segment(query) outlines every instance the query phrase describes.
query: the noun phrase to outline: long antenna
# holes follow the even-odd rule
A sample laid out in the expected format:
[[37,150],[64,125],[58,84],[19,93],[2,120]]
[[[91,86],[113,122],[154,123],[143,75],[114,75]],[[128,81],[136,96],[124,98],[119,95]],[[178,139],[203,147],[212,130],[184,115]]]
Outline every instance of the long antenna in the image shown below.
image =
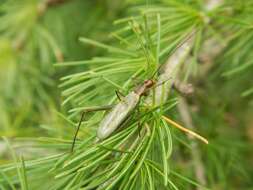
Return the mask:
[[77,127],[74,137],[71,148],[71,152],[73,152],[76,140],[78,132],[79,132],[80,127],[83,120],[83,119],[85,112],[86,111],[83,111],[81,117],[81,118]]
[[170,52],[170,56],[174,54],[177,49],[178,49],[187,41],[196,33],[196,31],[192,31],[189,35],[186,35],[185,39],[178,44],[175,49],[172,50],[172,52]]
[[[170,56],[174,54],[176,51],[178,49],[187,41],[197,32],[195,31],[194,30],[191,34],[187,35],[185,39],[178,44],[172,51],[173,52],[170,52],[169,56],[170,54]],[[153,74],[152,73],[151,79],[154,78],[155,75],[160,69],[163,65],[164,64],[160,64],[159,66]]]
[[172,79],[172,77],[169,77],[169,78],[165,80],[160,83],[159,82],[156,86],[155,84],[155,87],[162,85],[166,82]]
[[151,79],[153,79],[155,75],[156,73],[157,75],[157,73],[163,65],[164,64],[160,64],[159,66],[153,74],[152,73]]

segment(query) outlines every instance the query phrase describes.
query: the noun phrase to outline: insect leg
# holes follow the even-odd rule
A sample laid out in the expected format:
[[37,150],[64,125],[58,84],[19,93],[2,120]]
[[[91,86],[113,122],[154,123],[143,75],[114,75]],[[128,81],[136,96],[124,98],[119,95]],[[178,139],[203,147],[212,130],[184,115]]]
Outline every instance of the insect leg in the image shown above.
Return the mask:
[[115,90],[115,92],[117,96],[117,98],[121,101],[122,101],[121,97],[125,97],[125,95],[119,91],[117,90]]
[[87,111],[83,111],[81,117],[81,118],[77,127],[74,137],[71,148],[71,152],[73,152],[75,143],[77,136],[79,130],[83,119],[86,112]]
[[80,120],[77,127],[73,140],[71,148],[71,152],[73,152],[77,136],[78,133],[82,122],[84,117],[85,113],[95,111],[101,111],[105,110],[110,109],[114,106],[112,105],[108,105],[106,106],[96,107],[85,109],[87,110],[82,111],[81,119]]
[[140,121],[140,117],[139,117],[140,115],[140,111],[138,107],[137,110],[137,114],[139,118],[139,119],[137,120],[139,120],[138,123],[138,134],[140,138],[141,125]]
[[138,124],[138,135],[140,138],[141,134],[141,129],[142,123],[141,122],[141,118],[139,104],[138,102],[137,107],[137,112],[138,122],[137,126]]

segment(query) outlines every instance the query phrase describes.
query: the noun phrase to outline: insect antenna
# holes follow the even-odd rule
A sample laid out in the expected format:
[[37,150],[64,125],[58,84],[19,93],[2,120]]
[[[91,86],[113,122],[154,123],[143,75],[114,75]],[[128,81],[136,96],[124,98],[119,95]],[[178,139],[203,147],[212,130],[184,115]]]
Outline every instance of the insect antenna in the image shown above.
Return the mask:
[[120,101],[122,101],[121,97],[125,97],[125,95],[119,91],[117,90],[115,90],[115,93],[117,97]]
[[172,77],[168,78],[167,80],[163,81],[160,83],[159,83],[151,88],[152,89],[153,89],[159,86],[164,84],[166,82],[172,79]]
[[153,87],[157,87],[164,84],[166,82],[172,79],[172,77],[169,77],[169,78],[165,80],[160,83],[159,83]]
[[163,65],[164,64],[160,64],[159,66],[151,76],[152,77],[149,79],[153,79],[157,73],[158,73],[160,69]]
[[178,44],[169,54],[170,56],[174,54],[176,51],[177,50],[184,44],[189,40],[193,37],[191,36],[195,36],[193,35],[198,31],[194,31],[192,32],[188,35],[187,35],[185,39]]
[[[178,49],[187,41],[197,32],[194,31],[190,34],[180,43],[169,53],[169,56],[173,55],[176,51]],[[163,65],[164,64],[160,64],[159,66],[153,74],[152,73],[151,79],[155,78],[154,77],[159,71]]]

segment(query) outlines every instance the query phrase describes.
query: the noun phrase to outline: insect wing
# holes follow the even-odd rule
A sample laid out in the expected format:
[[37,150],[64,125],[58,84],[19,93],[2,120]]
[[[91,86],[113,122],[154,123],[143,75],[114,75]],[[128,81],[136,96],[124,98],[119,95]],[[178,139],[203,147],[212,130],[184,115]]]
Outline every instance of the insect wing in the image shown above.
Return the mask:
[[105,117],[101,122],[98,128],[97,133],[97,137],[101,140],[105,139],[106,138],[112,134],[120,125],[126,118],[129,114],[136,106],[140,98],[136,93],[132,92],[129,94],[111,110]]

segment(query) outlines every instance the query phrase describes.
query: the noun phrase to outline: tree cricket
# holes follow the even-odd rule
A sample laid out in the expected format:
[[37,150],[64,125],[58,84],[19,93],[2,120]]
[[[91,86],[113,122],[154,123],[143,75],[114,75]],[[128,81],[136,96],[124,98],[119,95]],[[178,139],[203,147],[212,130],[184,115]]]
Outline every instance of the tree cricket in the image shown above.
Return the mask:
[[[159,76],[159,84],[157,84],[157,81],[153,79],[155,75],[163,64],[161,64],[151,78],[146,80],[140,85],[132,91],[121,100],[118,94],[117,95],[121,102],[113,106],[102,107],[94,110],[87,110],[90,111],[98,111],[108,109],[112,109],[109,113],[105,115],[105,116],[99,124],[97,131],[97,140],[103,140],[109,137],[112,133],[116,131],[119,127],[128,117],[132,111],[136,108],[140,101],[142,96],[147,96],[150,89],[155,88],[171,79],[170,77],[163,78]],[[163,116],[162,119],[169,123],[173,126],[191,135],[208,144],[207,140],[196,133],[178,124],[167,117]],[[84,111],[81,119],[78,125],[74,138],[71,151],[73,151],[74,146],[77,134],[81,124],[83,117],[85,111]],[[172,54],[181,46],[189,52],[189,47],[184,47],[184,42],[174,49]],[[187,40],[191,39],[188,36],[186,39]],[[164,76],[167,73],[163,73]]]
[[[119,127],[129,115],[137,106],[139,103],[142,96],[147,96],[150,89],[155,87],[160,84],[155,85],[156,81],[152,79],[148,79],[143,82],[143,84],[138,86],[135,90],[131,91],[127,96],[123,97],[123,98],[118,104],[98,107],[94,109],[86,110],[86,112],[91,111],[100,111],[108,109],[112,109],[102,120],[99,124],[99,126],[97,130],[97,139],[99,140],[103,140],[107,138],[115,131],[119,128]],[[173,126],[193,136],[206,143],[208,143],[208,142],[205,138],[190,130],[185,128],[168,118],[164,116],[162,118]],[[74,138],[71,150],[73,151],[74,146],[77,135],[79,129],[84,116],[85,111],[83,111],[82,116],[77,128]]]
[[[99,107],[95,109],[91,110],[86,110],[86,112],[89,111],[99,111],[108,109],[112,109],[101,121],[97,130],[97,136],[98,140],[103,140],[110,136],[122,123],[136,107],[139,102],[141,97],[147,95],[148,90],[152,88],[156,83],[156,81],[152,79],[147,79],[149,80],[145,80],[143,84],[138,86],[135,90],[131,91],[127,96],[123,97],[123,98],[119,103],[114,106],[109,106]],[[77,128],[74,138],[71,150],[73,150],[78,131],[80,127],[85,111],[82,114],[82,116]]]

